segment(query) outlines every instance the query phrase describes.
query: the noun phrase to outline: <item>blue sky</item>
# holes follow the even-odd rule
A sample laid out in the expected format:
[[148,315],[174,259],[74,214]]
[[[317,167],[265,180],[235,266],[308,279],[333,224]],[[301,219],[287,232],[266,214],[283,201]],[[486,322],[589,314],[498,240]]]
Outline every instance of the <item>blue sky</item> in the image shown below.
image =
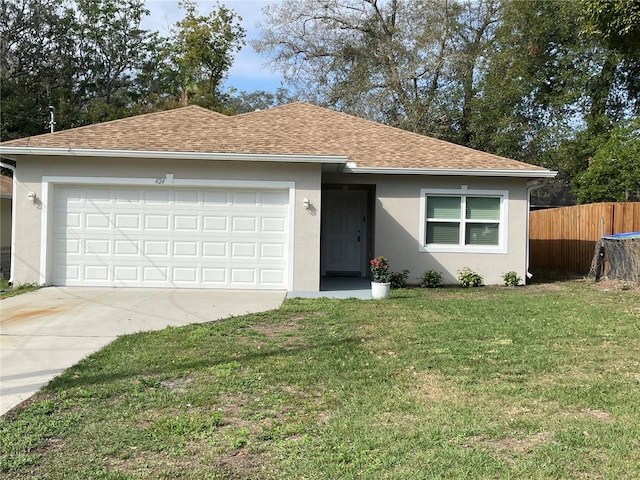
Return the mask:
[[[234,63],[229,72],[225,86],[250,92],[257,90],[274,91],[281,85],[282,79],[278,72],[272,72],[265,64],[265,58],[257,54],[248,43],[240,52],[236,54]],[[184,11],[178,8],[178,0],[145,0],[145,4],[150,13],[143,22],[143,28],[158,31],[163,35],[167,34],[170,26],[183,17]],[[258,37],[258,30],[256,25],[262,18],[262,8],[271,3],[275,3],[279,0],[221,0],[220,3],[233,10],[242,17],[241,24],[246,31],[246,41]],[[216,1],[202,0],[198,2],[200,14],[207,15],[216,5]]]

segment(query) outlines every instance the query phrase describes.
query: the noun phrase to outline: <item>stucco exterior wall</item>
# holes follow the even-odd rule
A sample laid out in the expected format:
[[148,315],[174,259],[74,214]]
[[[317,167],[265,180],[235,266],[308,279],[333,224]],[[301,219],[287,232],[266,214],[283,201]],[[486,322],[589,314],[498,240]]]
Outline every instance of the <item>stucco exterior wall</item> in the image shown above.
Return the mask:
[[[19,191],[16,215],[20,220],[17,225],[14,282],[19,283],[40,283],[42,243],[42,213],[46,211],[53,198],[43,198],[42,178],[47,176],[124,178],[145,180],[163,178],[168,174],[173,174],[175,180],[199,180],[236,181],[295,182],[294,221],[294,237],[292,241],[294,267],[293,274],[293,289],[301,291],[315,291],[319,290],[320,240],[320,196],[321,166],[315,164],[180,160],[154,159],[75,158],[63,157],[19,157],[17,164]],[[38,197],[35,204],[29,201],[25,192],[34,191]],[[308,210],[303,207],[303,198],[308,198],[312,207]]]
[[[433,269],[442,273],[444,284],[457,283],[457,271],[467,266],[484,277],[485,284],[502,284],[502,274],[513,270],[525,280],[527,257],[527,241],[526,224],[528,215],[526,179],[512,178],[407,176],[403,175],[360,175],[334,174],[323,177],[323,183],[374,184],[376,189],[375,220],[375,255],[383,255],[389,258],[392,271],[410,270],[409,282],[417,283],[426,269]],[[437,253],[420,251],[420,226],[423,221],[420,214],[420,189],[460,189],[464,185],[471,190],[508,190],[507,253]]]

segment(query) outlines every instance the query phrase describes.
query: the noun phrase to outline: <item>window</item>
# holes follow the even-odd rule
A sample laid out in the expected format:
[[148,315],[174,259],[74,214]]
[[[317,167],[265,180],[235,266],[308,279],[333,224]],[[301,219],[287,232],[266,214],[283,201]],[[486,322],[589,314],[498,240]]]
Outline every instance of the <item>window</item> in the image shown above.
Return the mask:
[[421,218],[422,225],[421,232],[422,249],[426,251],[485,252],[497,252],[504,253],[506,229],[505,224],[507,191],[479,191],[467,190],[451,191],[422,189],[421,194],[422,199]]

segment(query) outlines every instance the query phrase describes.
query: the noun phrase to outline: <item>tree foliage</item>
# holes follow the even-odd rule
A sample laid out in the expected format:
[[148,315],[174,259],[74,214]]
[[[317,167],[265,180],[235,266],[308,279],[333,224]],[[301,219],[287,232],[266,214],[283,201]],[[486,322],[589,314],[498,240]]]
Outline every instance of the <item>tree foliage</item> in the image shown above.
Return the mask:
[[244,30],[238,22],[239,18],[232,11],[221,5],[207,16],[199,15],[196,3],[191,0],[186,0],[179,5],[185,10],[186,14],[184,18],[176,23],[171,32],[173,41],[169,44],[168,53],[181,94],[181,102],[184,106],[189,103],[190,96],[196,96],[207,104],[211,103],[210,98],[219,95],[221,84],[225,74],[232,65],[235,52],[239,51],[244,44]]
[[271,55],[271,65],[281,70],[286,80],[306,94],[306,98],[331,107],[382,122],[420,132],[464,138],[467,134],[466,109],[472,97],[482,57],[489,45],[488,39],[498,17],[499,5],[497,1],[487,0],[466,2],[421,0],[412,1],[340,0],[314,1],[285,0],[266,9],[261,39],[252,43],[258,51]]
[[233,61],[234,55],[244,44],[244,32],[235,13],[223,6],[217,6],[207,15],[198,14],[195,3],[189,0],[184,3],[185,17],[176,22],[167,38],[141,28],[142,19],[149,13],[142,0],[0,0],[2,9],[0,13],[0,68],[1,122],[0,136],[2,140],[43,133],[48,119],[48,105],[56,107],[57,129],[63,129],[191,103],[198,103],[208,107],[221,109],[227,99],[221,88],[222,82]]
[[640,119],[637,119],[629,124],[618,127],[612,132],[610,138],[598,148],[591,161],[589,168],[578,176],[576,182],[576,196],[581,203],[613,201],[640,201]]
[[0,136],[2,140],[45,132],[49,104],[56,106],[58,130],[193,103],[228,113],[266,108],[300,98],[370,119],[560,171],[548,200],[549,204],[569,198],[568,187],[575,187],[580,202],[602,197],[611,187],[595,188],[604,173],[625,189],[611,194],[610,198],[633,198],[637,189],[624,181],[636,177],[624,167],[635,163],[622,153],[634,150],[633,120],[640,115],[640,3],[634,0],[381,0],[283,0],[266,8],[261,37],[252,43],[284,77],[294,92],[281,89],[273,93],[224,91],[221,84],[246,36],[238,16],[224,5],[215,5],[208,14],[200,14],[194,0],[181,2],[184,13],[165,36],[141,28],[141,21],[148,13],[143,0],[0,0]]
[[612,48],[624,54],[632,55],[640,51],[640,3],[636,0],[581,0],[582,7],[583,33],[590,34],[602,39]]
[[417,0],[410,2],[395,0],[287,0],[267,7],[261,37],[254,45],[301,95],[330,107],[497,154],[556,169],[560,172],[555,188],[563,198],[576,177],[589,167],[589,160],[618,124],[639,115],[640,105],[640,44],[637,40],[639,4],[633,0],[543,0],[527,2],[515,0]]

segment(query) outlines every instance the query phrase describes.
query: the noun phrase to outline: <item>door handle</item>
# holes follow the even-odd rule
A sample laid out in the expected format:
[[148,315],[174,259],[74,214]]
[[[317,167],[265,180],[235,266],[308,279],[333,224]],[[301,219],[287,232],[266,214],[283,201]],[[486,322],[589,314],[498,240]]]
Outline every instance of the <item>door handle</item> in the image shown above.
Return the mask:
[[362,241],[361,240],[360,230],[359,232],[358,230],[357,241],[358,242]]

